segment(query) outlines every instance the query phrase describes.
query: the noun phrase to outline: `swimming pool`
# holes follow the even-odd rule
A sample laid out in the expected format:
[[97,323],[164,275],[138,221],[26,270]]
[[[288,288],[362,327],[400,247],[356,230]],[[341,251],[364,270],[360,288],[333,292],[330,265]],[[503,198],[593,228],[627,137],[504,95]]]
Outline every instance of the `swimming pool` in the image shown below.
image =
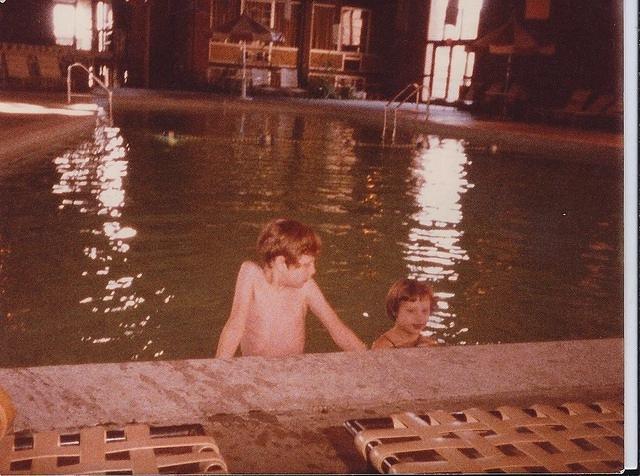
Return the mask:
[[[339,315],[368,344],[389,326],[383,303],[389,284],[402,275],[431,281],[438,301],[426,330],[443,343],[453,345],[622,336],[623,323],[622,280],[622,169],[608,160],[586,162],[546,150],[543,143],[496,150],[489,139],[460,137],[407,127],[399,132],[398,147],[379,148],[380,125],[349,115],[285,111],[270,107],[218,107],[205,111],[120,111],[114,128],[99,126],[91,138],[38,157],[0,178],[0,366],[212,357],[230,307],[236,273],[242,261],[251,256],[259,229],[269,219],[285,215],[308,223],[318,231],[324,243],[316,279]],[[307,343],[309,353],[335,350],[327,332],[310,316]],[[175,130],[176,142],[163,134]]]

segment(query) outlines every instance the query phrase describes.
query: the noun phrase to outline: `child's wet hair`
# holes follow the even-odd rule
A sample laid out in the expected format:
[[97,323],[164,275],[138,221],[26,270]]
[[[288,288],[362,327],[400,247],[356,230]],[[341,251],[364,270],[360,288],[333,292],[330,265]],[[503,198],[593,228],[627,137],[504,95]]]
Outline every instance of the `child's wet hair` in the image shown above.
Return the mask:
[[388,317],[394,321],[397,317],[398,312],[401,302],[414,301],[421,299],[427,298],[431,304],[433,301],[433,291],[431,286],[423,282],[418,281],[414,279],[402,278],[392,284],[387,294],[385,301],[386,312]]
[[266,224],[259,235],[257,242],[257,250],[259,258],[263,264],[268,264],[278,256],[284,256],[287,266],[297,264],[302,255],[309,255],[315,257],[320,253],[321,241],[317,234],[308,226],[298,221],[294,220],[281,218],[272,221]]

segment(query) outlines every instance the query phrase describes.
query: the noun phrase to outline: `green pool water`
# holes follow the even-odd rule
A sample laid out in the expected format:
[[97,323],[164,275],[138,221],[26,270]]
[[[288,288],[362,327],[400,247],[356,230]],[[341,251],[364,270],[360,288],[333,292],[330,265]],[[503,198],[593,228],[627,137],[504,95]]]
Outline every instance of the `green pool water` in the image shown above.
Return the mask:
[[[265,221],[286,215],[314,226],[324,242],[316,279],[341,318],[368,344],[391,324],[384,315],[384,297],[391,282],[402,276],[416,277],[433,283],[437,304],[425,331],[447,346],[622,336],[622,170],[608,160],[586,162],[544,151],[544,143],[496,151],[491,140],[455,138],[407,128],[399,132],[399,147],[378,147],[380,126],[352,116],[281,111],[276,106],[251,109],[218,108],[202,112],[119,112],[113,128],[98,126],[94,135],[79,143],[63,144],[0,175],[0,367],[74,363],[211,357],[230,308],[236,273],[242,261],[252,257],[256,236]],[[308,319],[307,352],[325,352],[337,350],[327,334],[311,314]],[[169,129],[177,140],[166,140]]]

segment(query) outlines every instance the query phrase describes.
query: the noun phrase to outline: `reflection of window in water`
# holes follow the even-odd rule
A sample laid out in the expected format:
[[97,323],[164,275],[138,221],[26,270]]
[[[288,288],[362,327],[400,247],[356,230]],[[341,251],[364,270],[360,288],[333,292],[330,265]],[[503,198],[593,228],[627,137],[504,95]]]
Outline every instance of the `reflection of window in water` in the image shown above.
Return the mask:
[[321,154],[324,160],[324,169],[320,176],[316,176],[317,189],[320,193],[319,198],[314,207],[324,212],[344,214],[348,213],[348,205],[352,200],[355,182],[353,169],[357,161],[354,149],[354,139],[355,131],[352,127],[340,122],[329,122],[322,131],[322,139],[320,143],[311,145],[316,151],[311,153]]
[[103,52],[108,50],[111,44],[113,31],[113,13],[110,4],[106,2],[98,2],[96,9],[97,18],[96,19],[96,25],[98,41],[98,51]]
[[[151,315],[132,311],[138,309],[146,300],[135,289],[135,283],[143,274],[133,272],[126,256],[130,248],[130,242],[136,235],[136,229],[122,224],[122,211],[126,202],[124,180],[128,172],[128,160],[126,146],[118,128],[97,126],[92,140],[54,160],[59,179],[52,189],[52,193],[60,196],[59,210],[74,210],[85,216],[93,228],[85,231],[84,247],[83,251],[88,261],[82,276],[88,280],[89,288],[96,294],[83,297],[78,303],[90,309],[91,313],[105,315],[105,325],[99,330],[92,327],[91,332],[80,339],[91,344],[108,344],[123,338],[132,339],[143,334],[143,329],[150,321]],[[146,341],[141,351],[146,351],[152,342]],[[161,356],[164,351],[157,351],[154,356]],[[108,315],[120,321],[109,320]],[[156,295],[165,293],[163,288]]]
[[433,282],[436,293],[436,311],[430,320],[429,327],[444,327],[442,319],[451,320],[455,317],[449,310],[448,300],[454,297],[454,293],[446,292],[446,282],[454,282],[458,280],[457,262],[469,259],[467,251],[460,246],[460,239],[463,232],[459,229],[463,217],[460,203],[461,195],[474,186],[467,181],[465,168],[467,161],[462,142],[457,140],[441,140],[433,135],[427,138],[428,146],[416,153],[411,171],[417,182],[414,198],[418,211],[413,214],[414,225],[410,230],[404,251],[404,256],[409,272],[409,277]]

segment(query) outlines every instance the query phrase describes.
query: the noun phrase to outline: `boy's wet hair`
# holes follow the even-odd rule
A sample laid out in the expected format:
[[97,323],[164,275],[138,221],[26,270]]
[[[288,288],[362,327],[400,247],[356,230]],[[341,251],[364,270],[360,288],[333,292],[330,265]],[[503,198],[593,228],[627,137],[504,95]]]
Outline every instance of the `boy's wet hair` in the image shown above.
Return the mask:
[[263,264],[268,264],[278,256],[284,256],[287,266],[297,264],[302,255],[309,255],[315,257],[320,253],[321,241],[317,234],[309,227],[295,220],[285,219],[276,219],[266,224],[258,237],[257,248],[258,255]]
[[428,298],[431,305],[433,301],[433,291],[430,285],[413,279],[403,278],[393,283],[388,292],[385,301],[386,312],[388,317],[393,320],[396,320],[399,308],[402,302],[413,301],[420,299]]

